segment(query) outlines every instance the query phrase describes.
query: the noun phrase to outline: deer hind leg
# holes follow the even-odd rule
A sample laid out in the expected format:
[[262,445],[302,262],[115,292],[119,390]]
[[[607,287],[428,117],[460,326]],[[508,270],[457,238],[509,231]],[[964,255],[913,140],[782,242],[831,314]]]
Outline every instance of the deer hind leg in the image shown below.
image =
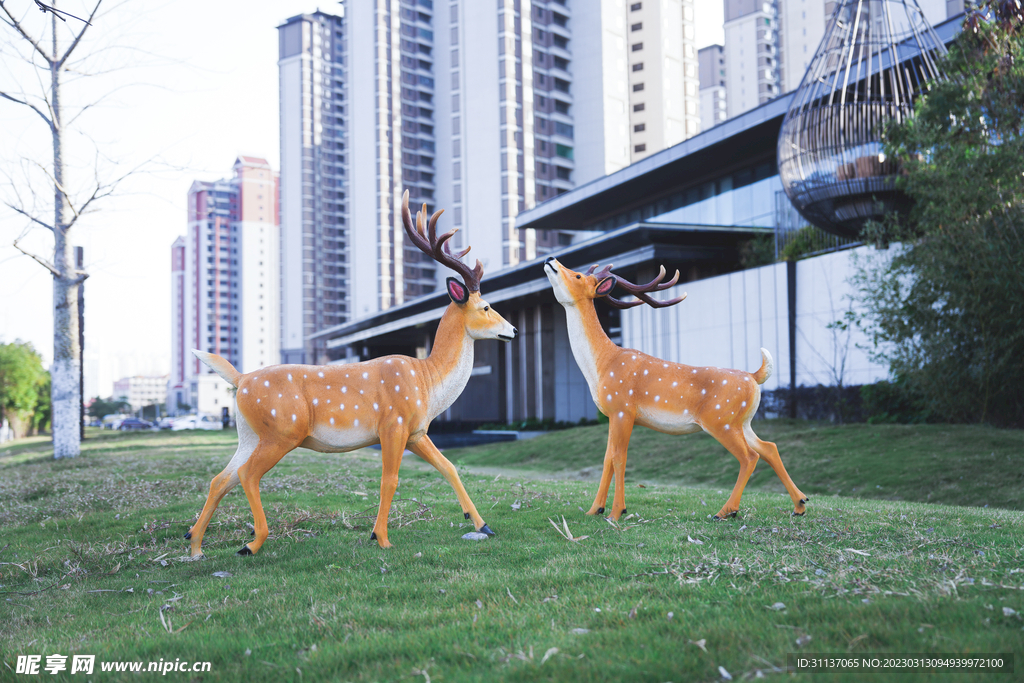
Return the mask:
[[242,547],[237,554],[242,555],[251,555],[256,553],[268,538],[269,531],[261,500],[259,486],[262,476],[276,465],[285,455],[298,446],[301,440],[290,439],[286,440],[265,438],[258,445],[246,463],[239,468],[238,475],[250,505],[254,520],[254,539]]
[[398,484],[398,473],[404,451],[407,447],[408,435],[408,430],[391,428],[382,430],[381,437],[382,471],[379,506],[373,530],[371,534],[371,540],[376,540],[381,548],[392,547],[388,540],[388,515],[390,510],[392,499]]
[[493,536],[494,533],[479,514],[468,493],[465,489],[459,477],[456,469],[437,448],[425,434],[415,443],[408,443],[408,449],[431,465],[440,472],[454,489],[466,519],[472,519],[474,525],[478,532]]
[[794,515],[802,516],[806,511],[805,505],[808,500],[807,496],[800,491],[790,477],[783,464],[777,448],[774,443],[760,440],[752,430],[748,424],[744,430],[747,441],[752,449],[758,453],[769,465],[774,471],[782,482],[794,503]]
[[758,461],[758,453],[749,447],[742,434],[720,429],[711,433],[726,449],[736,457],[740,465],[740,471],[734,488],[730,496],[719,512],[715,515],[714,519],[719,520],[736,516],[744,489]]
[[238,423],[239,442],[236,452],[223,471],[216,476],[211,482],[209,494],[203,509],[198,519],[185,535],[185,539],[191,539],[191,557],[197,558],[202,556],[202,541],[209,522],[223,497],[240,482],[238,475],[238,469],[250,458],[258,443],[258,439],[241,416],[239,416]]

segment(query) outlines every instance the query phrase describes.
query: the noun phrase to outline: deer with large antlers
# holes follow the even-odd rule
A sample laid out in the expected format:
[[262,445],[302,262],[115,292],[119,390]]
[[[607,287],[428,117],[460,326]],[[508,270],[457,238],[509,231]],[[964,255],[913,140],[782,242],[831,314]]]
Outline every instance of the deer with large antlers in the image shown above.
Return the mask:
[[479,261],[472,270],[461,261],[470,248],[453,255],[447,242],[458,229],[436,236],[436,224],[441,211],[434,212],[424,233],[426,205],[413,225],[405,192],[401,218],[410,241],[442,265],[458,272],[464,279],[447,278],[447,291],[452,301],[439,323],[432,351],[426,360],[394,355],[357,363],[331,366],[277,365],[242,375],[223,357],[195,350],[194,354],[238,390],[236,394],[239,445],[226,468],[212,480],[206,504],[185,538],[191,540],[191,556],[200,557],[203,536],[213,513],[224,495],[240,482],[252,508],[255,538],[237,552],[241,555],[255,554],[268,538],[268,527],[260,499],[259,480],[289,452],[300,446],[321,452],[345,452],[380,443],[382,466],[379,507],[371,538],[384,548],[389,547],[387,521],[403,453],[407,448],[440,471],[454,489],[466,519],[471,519],[479,532],[494,535],[475,508],[455,469],[426,435],[432,419],[452,405],[465,388],[473,367],[475,339],[513,340],[518,332],[481,298],[479,290],[484,271]]
[[[739,477],[730,497],[715,516],[715,520],[737,515],[741,496],[759,458],[766,460],[784,484],[793,501],[795,515],[804,515],[807,498],[788,476],[774,443],[759,440],[750,425],[760,401],[760,387],[772,373],[772,356],[762,348],[762,365],[755,373],[711,367],[696,367],[663,361],[639,351],[619,348],[607,337],[598,320],[593,301],[599,297],[618,308],[628,308],[646,303],[656,308],[678,304],[686,295],[665,302],[652,298],[649,293],[666,289],[678,283],[679,273],[666,283],[664,266],[653,282],[637,286],[612,273],[610,265],[595,274],[596,264],[584,274],[568,269],[551,257],[543,265],[557,300],[566,310],[570,343],[576,360],[589,385],[595,403],[609,419],[609,434],[602,475],[596,499],[587,514],[603,514],[613,474],[616,482],[611,518],[617,519],[626,512],[624,490],[625,467],[630,436],[635,423],[667,434],[685,434],[705,431],[721,443],[740,463]],[[636,297],[635,301],[622,301],[609,295],[617,284]]]

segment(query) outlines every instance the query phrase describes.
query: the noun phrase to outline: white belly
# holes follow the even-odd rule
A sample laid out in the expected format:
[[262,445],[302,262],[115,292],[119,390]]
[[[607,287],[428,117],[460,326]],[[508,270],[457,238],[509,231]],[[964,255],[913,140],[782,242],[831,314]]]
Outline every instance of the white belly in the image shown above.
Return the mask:
[[636,423],[661,432],[671,434],[687,434],[702,431],[701,425],[697,423],[690,411],[679,413],[667,410],[650,409],[638,409]]
[[329,426],[317,426],[301,446],[322,452],[347,452],[379,443],[379,437],[372,427],[358,427],[348,426],[344,428],[337,428]]

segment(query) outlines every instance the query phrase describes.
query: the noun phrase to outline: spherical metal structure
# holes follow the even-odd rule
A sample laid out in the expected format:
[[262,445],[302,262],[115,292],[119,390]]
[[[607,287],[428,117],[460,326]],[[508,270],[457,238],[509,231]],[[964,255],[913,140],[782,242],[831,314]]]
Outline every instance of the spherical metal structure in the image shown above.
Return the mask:
[[839,0],[826,28],[825,35],[806,72],[782,124],[777,149],[778,169],[783,188],[796,209],[812,224],[842,237],[856,237],[868,219],[879,219],[891,211],[906,212],[912,202],[896,188],[897,164],[885,157],[880,139],[883,126],[891,121],[902,121],[912,114],[913,101],[933,79],[942,78],[935,59],[947,50],[926,20],[916,0]]

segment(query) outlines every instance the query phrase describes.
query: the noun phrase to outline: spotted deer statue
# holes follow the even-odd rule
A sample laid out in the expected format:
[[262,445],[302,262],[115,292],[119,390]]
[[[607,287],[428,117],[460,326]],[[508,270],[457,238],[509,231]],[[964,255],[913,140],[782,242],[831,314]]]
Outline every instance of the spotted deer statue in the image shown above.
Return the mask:
[[512,340],[518,332],[482,299],[479,290],[484,269],[478,260],[473,270],[460,261],[470,248],[453,255],[447,242],[457,230],[436,236],[436,223],[442,211],[434,213],[424,231],[426,205],[413,226],[405,192],[401,214],[409,240],[440,264],[460,273],[464,281],[449,276],[446,287],[451,301],[439,323],[432,351],[426,360],[394,355],[358,363],[327,366],[305,365],[279,365],[241,374],[222,357],[196,350],[192,353],[236,388],[238,448],[225,469],[213,478],[205,507],[185,537],[191,540],[191,556],[202,556],[202,538],[213,513],[224,495],[240,482],[252,508],[255,538],[237,552],[241,555],[255,554],[268,538],[268,527],[260,499],[259,480],[287,454],[299,446],[322,452],[345,452],[380,443],[382,464],[379,508],[371,537],[383,548],[389,547],[387,521],[404,451],[408,449],[440,471],[454,489],[466,519],[471,519],[479,532],[494,535],[475,508],[455,469],[426,435],[431,421],[461,395],[473,370],[474,340],[489,339]]
[[[697,367],[663,361],[639,351],[619,348],[607,337],[600,324],[593,301],[600,296],[616,308],[629,308],[646,303],[656,308],[678,304],[686,295],[667,301],[654,300],[648,293],[664,290],[678,283],[679,273],[665,283],[665,269],[648,285],[635,285],[612,273],[610,265],[595,274],[596,264],[585,273],[574,272],[550,257],[543,266],[557,299],[566,310],[569,338],[575,359],[587,381],[596,405],[609,419],[609,433],[600,487],[588,514],[603,514],[613,473],[616,481],[611,517],[616,520],[626,512],[624,486],[627,451],[633,427],[637,424],[668,434],[686,434],[705,431],[719,441],[740,462],[739,478],[728,500],[714,517],[718,520],[737,515],[742,492],[759,458],[766,460],[783,483],[794,503],[794,515],[804,515],[807,498],[796,486],[787,473],[774,443],[763,441],[754,434],[750,424],[760,402],[760,386],[772,375],[772,356],[762,348],[763,365],[754,373],[711,367]],[[617,284],[638,298],[627,302],[609,296]]]

